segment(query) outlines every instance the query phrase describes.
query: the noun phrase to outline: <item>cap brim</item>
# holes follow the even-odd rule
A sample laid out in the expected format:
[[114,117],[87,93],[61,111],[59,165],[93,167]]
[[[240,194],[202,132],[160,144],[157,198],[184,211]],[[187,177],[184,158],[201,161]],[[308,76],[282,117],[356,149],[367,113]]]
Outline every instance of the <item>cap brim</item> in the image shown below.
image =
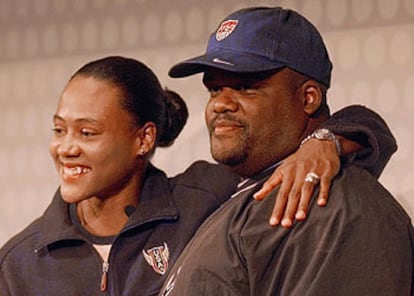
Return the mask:
[[190,59],[184,61],[173,66],[169,71],[169,76],[176,78],[184,77],[199,73],[204,72],[209,68],[214,68],[237,73],[250,73],[259,72],[282,68],[286,66],[285,63],[277,61],[272,61],[264,57],[245,53],[236,53],[233,51],[227,51],[223,48],[218,50],[210,51],[203,55]]

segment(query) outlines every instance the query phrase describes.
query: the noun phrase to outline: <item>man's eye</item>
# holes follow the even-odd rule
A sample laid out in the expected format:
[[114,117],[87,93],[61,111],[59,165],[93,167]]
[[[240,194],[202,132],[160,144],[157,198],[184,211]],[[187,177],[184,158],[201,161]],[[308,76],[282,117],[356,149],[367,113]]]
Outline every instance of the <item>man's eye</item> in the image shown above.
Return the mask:
[[81,132],[82,135],[86,137],[90,137],[96,135],[96,133],[90,130],[84,129],[82,129]]
[[210,96],[214,97],[214,96],[218,95],[221,91],[221,87],[209,87],[208,90],[210,94]]
[[247,85],[242,85],[238,87],[238,90],[241,91],[249,91],[254,89],[250,86],[248,85]]
[[247,95],[256,95],[258,89],[256,87],[249,85],[243,85],[239,87],[238,87],[237,91],[238,90],[240,94]]

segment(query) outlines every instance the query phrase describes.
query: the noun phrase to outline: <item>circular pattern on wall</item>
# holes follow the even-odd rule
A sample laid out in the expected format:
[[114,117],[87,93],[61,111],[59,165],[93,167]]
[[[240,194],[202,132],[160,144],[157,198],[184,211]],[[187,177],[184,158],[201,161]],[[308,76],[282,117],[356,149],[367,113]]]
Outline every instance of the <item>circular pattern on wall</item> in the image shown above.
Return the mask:
[[180,14],[176,11],[169,11],[171,12],[167,12],[164,23],[164,30],[167,41],[172,42],[177,41],[180,37],[182,35],[183,27],[183,21]]
[[30,27],[26,28],[26,29],[24,33],[23,40],[23,51],[26,57],[33,57],[37,55],[39,50],[39,35],[36,28]]
[[152,13],[150,13],[144,17],[143,26],[143,30],[142,34],[143,40],[146,45],[152,45],[156,43],[161,37],[161,24],[160,20],[158,16]]
[[89,20],[91,21],[87,21],[82,25],[81,40],[81,44],[82,48],[91,51],[97,48],[98,44],[99,32],[98,24],[93,21]]
[[379,111],[384,114],[389,114],[393,113],[397,109],[398,103],[398,89],[395,81],[391,78],[387,78],[380,82],[378,88],[377,92],[376,101]]
[[370,85],[367,81],[358,81],[354,86],[351,92],[350,96],[353,101],[357,101],[361,104],[368,106],[373,105],[372,91]]
[[359,63],[360,55],[359,43],[358,39],[354,36],[346,36],[340,40],[337,49],[337,56],[338,60],[336,62],[341,68],[347,70],[356,68]]
[[346,19],[348,6],[346,1],[328,0],[327,5],[326,16],[330,23],[334,25],[339,25],[343,23]]
[[405,110],[409,111],[410,113],[414,111],[414,75],[413,77],[412,75],[407,77],[405,82],[403,86],[403,90],[402,101],[403,102],[402,109]]
[[378,2],[379,11],[381,16],[382,17],[387,20],[395,17],[399,7],[400,1],[401,0],[377,0]]
[[185,19],[186,25],[186,36],[188,36],[189,40],[196,40],[201,39],[205,31],[204,23],[205,25],[204,15],[201,9],[197,7],[190,10],[188,14]]
[[363,0],[365,1],[357,0],[352,0],[351,6],[352,10],[352,13],[355,19],[359,22],[362,22],[370,20],[369,19],[372,15],[374,7],[374,1],[376,0]]
[[364,56],[364,60],[366,61],[367,65],[371,67],[376,68],[380,67],[383,63],[385,59],[386,55],[386,43],[383,37],[383,36],[378,33],[374,33],[370,35],[369,35],[364,44],[363,52]]
[[42,48],[45,53],[49,55],[55,54],[57,51],[59,47],[59,35],[58,31],[57,26],[56,24],[48,24],[42,33]]
[[16,29],[11,29],[5,33],[4,53],[6,57],[10,58],[14,58],[18,57],[21,53],[20,54],[21,41],[21,37],[20,32]]
[[389,41],[390,47],[390,55],[393,62],[398,65],[403,65],[407,63],[412,59],[413,55],[413,46],[412,39],[411,35],[407,32],[401,31],[392,36],[390,43]]
[[114,19],[110,18],[103,20],[101,31],[101,35],[102,45],[105,49],[112,49],[116,48],[119,43],[120,31],[118,22]]
[[322,21],[324,14],[324,8],[322,4],[321,0],[304,0],[303,6],[302,8],[302,12],[316,27]]
[[79,45],[79,39],[78,39],[80,35],[77,26],[71,22],[69,23],[65,23],[63,26],[62,35],[61,37],[63,50],[67,53],[71,53],[74,52]]
[[125,46],[130,47],[136,46],[139,42],[140,36],[140,24],[136,16],[132,14],[133,15],[128,15],[123,21],[121,25],[121,38]]

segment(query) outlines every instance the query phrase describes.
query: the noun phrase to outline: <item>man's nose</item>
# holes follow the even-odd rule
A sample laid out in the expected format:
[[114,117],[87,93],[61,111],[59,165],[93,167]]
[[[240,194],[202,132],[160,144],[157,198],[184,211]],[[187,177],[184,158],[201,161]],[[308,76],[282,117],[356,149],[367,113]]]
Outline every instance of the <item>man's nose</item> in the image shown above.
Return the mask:
[[237,91],[233,89],[228,87],[224,87],[219,94],[212,99],[213,108],[214,112],[218,113],[229,112],[236,112],[238,108],[238,106]]

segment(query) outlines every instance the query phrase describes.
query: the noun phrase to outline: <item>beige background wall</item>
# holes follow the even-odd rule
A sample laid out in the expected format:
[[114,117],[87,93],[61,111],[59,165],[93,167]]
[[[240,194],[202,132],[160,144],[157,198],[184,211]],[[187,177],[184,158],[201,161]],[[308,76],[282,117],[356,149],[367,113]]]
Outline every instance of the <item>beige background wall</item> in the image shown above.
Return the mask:
[[111,54],[119,54],[138,58],[152,67],[164,85],[180,92],[188,100],[191,116],[188,124],[174,147],[156,152],[155,162],[171,175],[181,171],[195,159],[209,159],[208,142],[203,120],[203,109],[207,95],[200,82],[200,75],[191,78],[174,80],[167,77],[166,73],[170,66],[176,62],[203,52],[210,33],[222,18],[233,10],[250,5],[281,5],[296,9],[312,20],[322,31],[334,63],[333,84],[329,94],[333,111],[351,103],[360,103],[372,108],[385,118],[398,140],[399,148],[379,180],[398,198],[412,217],[414,217],[414,177],[412,161],[414,154],[413,128],[414,124],[414,0],[301,0],[297,1],[183,0],[0,0],[0,228],[0,245],[40,214],[49,203],[58,183],[47,149],[52,125],[51,118],[61,90],[72,72],[89,60]]

